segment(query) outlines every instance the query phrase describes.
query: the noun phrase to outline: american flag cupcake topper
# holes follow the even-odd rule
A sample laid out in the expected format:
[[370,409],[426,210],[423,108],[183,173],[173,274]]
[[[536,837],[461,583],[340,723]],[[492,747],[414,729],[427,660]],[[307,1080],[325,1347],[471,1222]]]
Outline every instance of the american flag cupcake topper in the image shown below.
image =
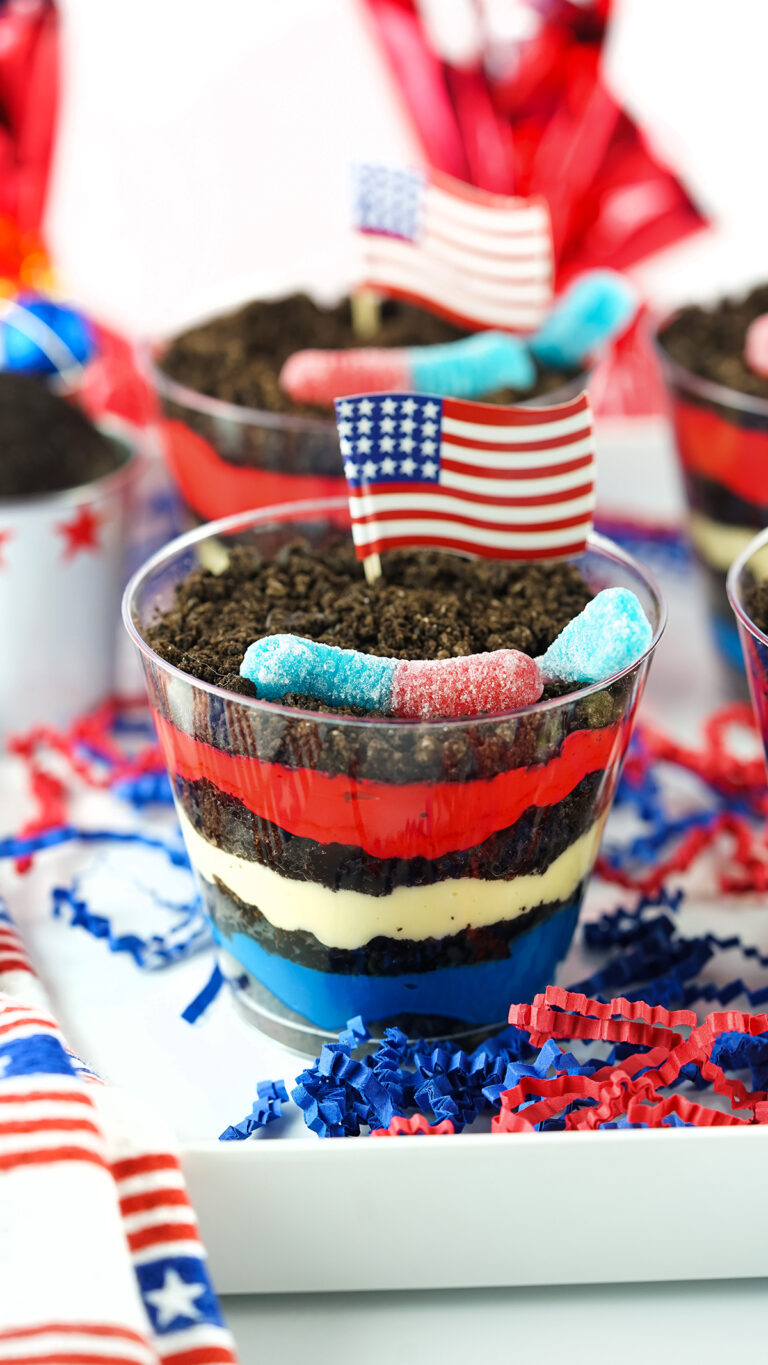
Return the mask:
[[583,552],[591,529],[595,498],[595,453],[591,411],[585,392],[563,404],[542,408],[500,406],[412,393],[371,393],[336,400],[337,427],[348,486],[353,540],[370,582],[380,573],[379,553],[399,547],[430,546],[477,557],[528,560],[566,557]]
[[486,329],[530,333],[539,327],[551,306],[553,286],[553,252],[549,212],[544,199],[503,196],[475,189],[438,172],[364,164],[354,167],[354,224],[362,255],[362,291],[405,299],[471,329]]

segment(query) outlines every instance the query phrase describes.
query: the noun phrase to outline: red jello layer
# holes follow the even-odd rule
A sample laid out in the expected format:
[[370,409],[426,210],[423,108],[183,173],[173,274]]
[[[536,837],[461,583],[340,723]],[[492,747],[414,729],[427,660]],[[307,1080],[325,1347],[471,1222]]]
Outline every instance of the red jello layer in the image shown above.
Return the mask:
[[764,429],[751,429],[738,423],[735,414],[733,421],[710,409],[686,402],[675,396],[671,405],[677,444],[682,464],[687,472],[715,481],[747,502],[768,507],[768,423]]
[[212,520],[259,507],[276,505],[289,501],[320,500],[346,493],[346,482],[340,468],[338,477],[286,473],[234,465],[219,457],[211,444],[181,421],[163,420],[161,428],[166,461],[186,503],[203,518]]
[[433,858],[481,843],[494,832],[512,826],[530,806],[551,806],[564,799],[587,774],[607,769],[622,759],[631,730],[629,719],[604,729],[574,731],[565,738],[559,752],[547,762],[504,771],[492,778],[455,783],[418,783],[396,784],[324,773],[308,768],[294,769],[248,756],[225,753],[179,730],[155,711],[154,719],[169,771],[189,781],[207,779],[224,792],[239,799],[251,812],[295,835],[320,842],[356,846],[379,858]]

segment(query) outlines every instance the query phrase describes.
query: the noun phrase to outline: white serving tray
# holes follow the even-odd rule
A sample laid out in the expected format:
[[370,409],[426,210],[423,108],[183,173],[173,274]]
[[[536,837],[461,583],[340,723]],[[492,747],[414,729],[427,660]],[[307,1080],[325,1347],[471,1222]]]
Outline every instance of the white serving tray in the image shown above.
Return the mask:
[[[140,1094],[170,1119],[179,1137],[186,1174],[220,1293],[471,1287],[768,1275],[768,1129],[670,1130],[415,1139],[321,1141],[306,1131],[296,1106],[287,1106],[285,1120],[244,1143],[219,1143],[217,1134],[249,1113],[259,1079],[293,1079],[306,1061],[255,1032],[222,994],[195,1028],[181,1021],[181,1012],[205,982],[212,964],[206,955],[153,975],[50,916],[50,888],[81,873],[99,882],[107,909],[136,895],[135,884],[151,880],[170,897],[184,896],[186,874],[170,872],[164,860],[71,847],[42,856],[26,879],[0,863],[0,887],[18,918],[72,1044],[104,1077]],[[709,643],[702,594],[691,578],[665,577],[672,620],[652,672],[644,713],[684,737],[694,739],[699,719],[727,696],[726,676]],[[658,423],[607,431],[602,440],[601,498],[610,508],[673,517],[679,511],[673,467]],[[698,870],[681,921],[690,931],[736,932],[768,949],[768,915],[758,898],[723,903],[709,889],[706,869]],[[0,831],[14,829],[21,819],[20,772],[7,761],[0,772]],[[77,813],[83,823],[113,825],[130,817],[108,797],[86,797]],[[560,974],[563,983],[584,976],[595,967],[577,942]],[[595,883],[584,914],[595,915],[622,900],[616,889]],[[742,958],[717,965],[724,981],[747,973]]]

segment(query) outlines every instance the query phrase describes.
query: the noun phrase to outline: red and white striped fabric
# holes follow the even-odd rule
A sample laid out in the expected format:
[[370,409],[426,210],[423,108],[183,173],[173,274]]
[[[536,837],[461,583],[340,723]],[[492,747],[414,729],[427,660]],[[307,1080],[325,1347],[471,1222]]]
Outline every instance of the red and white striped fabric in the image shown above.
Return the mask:
[[0,907],[0,1005],[0,1365],[225,1365],[236,1360],[233,1343],[220,1314],[172,1139],[156,1116],[112,1086],[98,1084],[71,1053],[53,1016],[41,1006],[42,990],[9,915]]
[[376,291],[420,304],[467,328],[486,328],[531,333],[541,324],[551,304],[553,288],[553,252],[549,212],[544,199],[502,196],[470,187],[439,172],[396,169],[378,165],[355,166],[354,221],[361,245],[363,284]]
[[591,413],[586,393],[567,403],[542,409],[507,407],[413,394],[372,394],[336,400],[337,421],[348,484],[353,537],[359,558],[404,546],[431,546],[479,557],[529,560],[570,556],[583,552],[591,528],[595,499],[595,452]]

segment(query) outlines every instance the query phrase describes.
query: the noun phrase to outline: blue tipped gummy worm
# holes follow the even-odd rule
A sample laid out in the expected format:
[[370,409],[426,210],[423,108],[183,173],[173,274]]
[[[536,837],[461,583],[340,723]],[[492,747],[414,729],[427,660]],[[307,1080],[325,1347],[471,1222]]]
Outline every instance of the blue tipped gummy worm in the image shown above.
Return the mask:
[[480,398],[508,386],[524,393],[532,388],[537,377],[533,358],[560,370],[582,365],[595,350],[628,323],[637,308],[633,289],[618,272],[597,269],[579,277],[553,306],[541,328],[527,339],[497,331],[480,332],[455,342],[410,348],[363,348],[338,351],[308,350],[296,352],[286,360],[280,375],[280,385],[293,400],[328,405],[339,396],[361,392],[412,391],[459,398]]
[[311,696],[332,706],[354,706],[403,718],[473,715],[491,711],[509,711],[532,704],[541,696],[543,677],[578,683],[598,682],[633,664],[651,644],[652,631],[636,596],[625,588],[604,589],[561,633],[541,658],[535,661],[513,649],[441,660],[406,661],[374,656],[289,635],[263,637],[248,647],[239,672],[256,686],[260,699],[277,702],[290,693]]
[[535,359],[555,368],[571,368],[582,363],[599,347],[628,324],[638,306],[635,292],[621,274],[608,270],[589,271],[575,281],[554,305],[540,329],[527,340]]
[[646,652],[652,642],[652,630],[636,594],[625,588],[615,587],[600,591],[578,616],[569,622],[547,651],[537,661],[545,678],[575,683],[595,683],[612,676],[634,663]]

